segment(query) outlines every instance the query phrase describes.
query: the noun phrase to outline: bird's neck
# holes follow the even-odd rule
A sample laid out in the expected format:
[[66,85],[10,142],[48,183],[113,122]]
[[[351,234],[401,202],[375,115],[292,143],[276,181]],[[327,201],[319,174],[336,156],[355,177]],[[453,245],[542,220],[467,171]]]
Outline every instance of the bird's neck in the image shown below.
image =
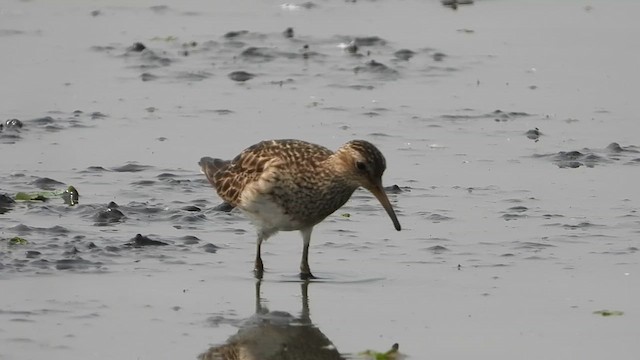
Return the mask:
[[335,153],[328,157],[325,161],[325,166],[336,174],[344,176],[350,172],[353,166],[353,159],[344,149],[340,148]]

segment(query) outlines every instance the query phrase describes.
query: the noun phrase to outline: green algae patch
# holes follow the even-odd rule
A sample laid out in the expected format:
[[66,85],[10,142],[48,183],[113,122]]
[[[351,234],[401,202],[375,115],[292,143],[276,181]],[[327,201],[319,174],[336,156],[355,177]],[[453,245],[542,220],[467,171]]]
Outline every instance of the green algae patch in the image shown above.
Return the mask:
[[402,358],[399,352],[399,345],[396,343],[392,345],[391,349],[385,352],[379,352],[372,350],[367,350],[360,353],[365,359],[378,360],[397,360]]
[[32,193],[18,192],[15,197],[15,200],[20,201],[45,201],[49,198],[45,195],[47,194],[37,193]]
[[28,243],[29,242],[25,239],[20,237],[15,236],[17,237],[10,238],[8,242],[9,245],[27,245]]
[[598,315],[600,315],[604,317],[618,316],[622,316],[624,313],[625,312],[614,310],[597,310],[599,311],[594,311],[593,314]]
[[74,186],[70,186],[64,190],[50,191],[28,192],[18,192],[15,196],[15,201],[47,201],[53,198],[62,198],[65,204],[72,206],[78,204],[79,200],[79,194]]

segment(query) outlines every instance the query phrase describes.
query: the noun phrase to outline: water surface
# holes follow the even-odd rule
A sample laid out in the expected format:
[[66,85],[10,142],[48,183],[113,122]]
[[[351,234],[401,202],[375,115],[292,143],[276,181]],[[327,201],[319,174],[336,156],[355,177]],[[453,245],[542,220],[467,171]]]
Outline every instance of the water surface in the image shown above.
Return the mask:
[[[351,359],[367,349],[386,351],[395,343],[411,358],[635,359],[640,290],[638,255],[640,227],[637,182],[640,151],[637,134],[638,53],[630,41],[637,28],[637,4],[626,1],[512,3],[505,1],[479,1],[453,9],[435,1],[376,1],[297,3],[219,1],[214,4],[196,0],[166,5],[152,2],[10,1],[0,12],[0,39],[6,51],[0,58],[0,107],[5,110],[0,141],[0,194],[78,188],[81,203],[71,208],[60,199],[2,205],[0,217],[0,359],[65,358],[195,358],[213,348],[236,342],[242,333],[263,338],[303,325],[333,355]],[[334,148],[355,137],[373,141],[388,158],[384,184],[402,189],[389,195],[404,229],[397,233],[376,200],[364,191],[358,191],[347,205],[314,229],[310,261],[318,280],[302,287],[296,276],[302,244],[298,233],[279,233],[263,246],[266,274],[258,292],[251,272],[255,242],[254,229],[242,213],[217,211],[219,200],[196,165],[202,155],[230,158],[249,145],[268,138],[299,138]],[[10,118],[22,121],[21,129],[3,123]],[[13,237],[25,238],[27,245],[8,244]],[[143,236],[158,243],[138,247]],[[624,312],[602,317],[601,310]],[[276,325],[262,329],[256,322]]]

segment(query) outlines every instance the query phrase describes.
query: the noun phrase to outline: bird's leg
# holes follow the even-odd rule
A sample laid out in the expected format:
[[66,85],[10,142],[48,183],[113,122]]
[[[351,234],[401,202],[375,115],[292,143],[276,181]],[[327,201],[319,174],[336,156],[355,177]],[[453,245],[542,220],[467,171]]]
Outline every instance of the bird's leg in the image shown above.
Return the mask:
[[312,227],[300,230],[303,238],[303,250],[301,262],[300,267],[300,279],[304,280],[316,278],[312,274],[309,267],[308,260],[309,246],[311,238]]
[[263,263],[261,257],[261,245],[264,239],[264,235],[261,233],[259,233],[257,239],[256,256],[254,268],[254,274],[257,280],[258,279],[262,279],[264,271],[264,268]]

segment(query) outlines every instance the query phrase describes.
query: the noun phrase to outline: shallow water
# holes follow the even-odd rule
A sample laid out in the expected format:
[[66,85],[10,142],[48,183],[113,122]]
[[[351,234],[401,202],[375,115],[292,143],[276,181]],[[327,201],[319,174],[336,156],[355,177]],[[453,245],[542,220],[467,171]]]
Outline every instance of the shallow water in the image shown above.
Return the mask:
[[[0,359],[63,358],[194,358],[214,347],[244,339],[296,336],[298,326],[310,331],[305,337],[330,341],[342,357],[359,357],[363,350],[387,351],[394,342],[408,358],[525,358],[634,359],[640,309],[638,179],[640,149],[635,101],[640,77],[634,69],[640,59],[630,39],[639,26],[634,16],[640,5],[629,1],[511,3],[504,1],[482,1],[452,9],[437,2],[319,2],[309,9],[271,2],[191,1],[165,5],[151,2],[11,1],[0,10],[0,38],[6,50],[0,60],[0,99],[5,119],[20,119],[22,129],[4,124],[0,137],[0,194],[78,188],[81,203],[71,208],[60,199],[0,205]],[[262,248],[266,271],[257,300],[253,276],[254,230],[242,213],[216,211],[219,200],[196,165],[202,155],[231,158],[248,145],[267,138],[300,138],[334,148],[353,138],[364,138],[377,144],[388,159],[384,185],[397,185],[403,190],[389,195],[404,229],[397,233],[376,200],[364,190],[314,230],[309,263],[318,279],[308,284],[306,297],[296,276],[302,244],[298,233],[279,233]],[[255,75],[242,83],[229,74],[240,71]],[[137,234],[166,245],[141,246]],[[354,40],[359,47],[355,55],[342,48]],[[593,311],[622,311],[623,315],[601,316]],[[8,244],[17,235],[29,243]],[[291,26],[293,38],[282,35]]]

